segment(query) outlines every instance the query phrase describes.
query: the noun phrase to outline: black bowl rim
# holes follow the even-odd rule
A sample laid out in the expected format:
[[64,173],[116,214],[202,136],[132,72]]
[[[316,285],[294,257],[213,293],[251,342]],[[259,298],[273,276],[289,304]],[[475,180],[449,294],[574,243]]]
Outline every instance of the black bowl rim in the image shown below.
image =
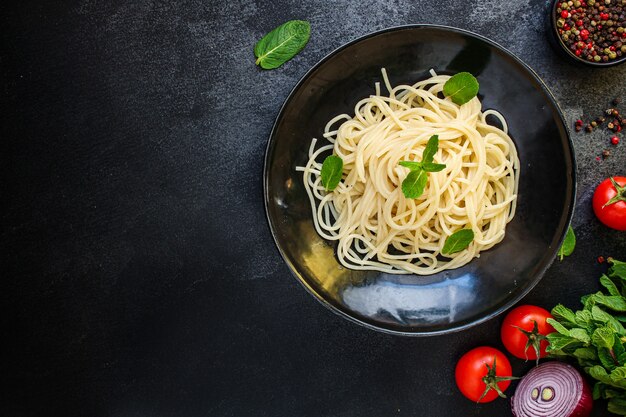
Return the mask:
[[[292,274],[303,287],[319,302],[331,311],[341,317],[369,329],[392,335],[417,337],[436,336],[458,332],[476,326],[496,317],[513,306],[526,296],[539,282],[554,261],[558,249],[562,244],[573,215],[577,192],[577,164],[572,140],[560,106],[544,82],[535,71],[514,54],[499,44],[483,36],[467,30],[444,25],[430,24],[411,24],[390,27],[366,34],[344,44],[329,53],[305,73],[295,85],[285,100],[277,115],[266,146],[263,170],[263,182],[264,204],[267,222],[274,242],[279,252]],[[482,317],[471,322],[441,330],[427,331],[401,331],[377,326],[354,317],[339,309],[330,303],[310,285],[301,275],[282,249],[273,228],[273,224],[269,214],[269,158],[274,136],[283,113],[293,98],[294,94],[311,74],[337,53],[359,42],[385,33],[408,29],[436,29],[474,37],[502,51],[528,71],[533,76],[556,110],[566,134],[570,160],[572,165],[572,184],[571,197],[567,209],[567,225],[563,229],[558,244],[553,250],[553,255],[550,261],[544,263],[529,286],[498,308]]]
[[626,62],[626,54],[620,58],[610,62],[590,62],[582,59],[570,51],[563,43],[557,32],[556,21],[556,8],[555,6],[557,2],[562,2],[562,0],[552,0],[550,14],[550,27],[551,35],[553,36],[561,51],[565,53],[567,57],[575,61],[576,63],[583,64],[590,67],[603,68],[615,66]]

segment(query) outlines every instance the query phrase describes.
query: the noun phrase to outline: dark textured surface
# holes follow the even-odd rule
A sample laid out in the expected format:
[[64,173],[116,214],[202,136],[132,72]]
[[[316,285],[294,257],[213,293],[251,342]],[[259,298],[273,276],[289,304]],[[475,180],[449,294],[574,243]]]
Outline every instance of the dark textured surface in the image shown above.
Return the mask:
[[[2,394],[0,415],[22,416],[439,416],[510,415],[505,400],[478,407],[462,398],[452,384],[454,363],[463,352],[482,343],[501,347],[497,335],[501,317],[459,334],[425,339],[402,338],[376,333],[344,320],[319,305],[294,280],[273,246],[263,211],[261,173],[264,148],[275,116],[292,86],[316,62],[339,45],[377,29],[405,23],[441,23],[472,30],[501,43],[534,68],[552,90],[571,124],[582,112],[600,112],[616,94],[625,99],[626,66],[598,70],[575,67],[554,56],[543,36],[544,2],[451,1],[447,2],[404,1],[310,2],[116,1],[86,1],[2,4],[0,147],[0,272],[4,355],[0,371],[10,389]],[[626,139],[605,162],[595,160],[610,136],[601,132],[574,136],[578,165],[578,200],[573,222],[579,241],[575,256],[554,264],[525,301],[549,307],[560,301],[575,307],[578,296],[594,290],[601,267],[594,262],[598,254],[626,257],[625,234],[609,230],[596,221],[589,206],[594,185],[609,174],[626,174]],[[313,38],[302,54],[276,71],[264,72],[254,67],[252,45],[265,32],[291,17],[311,20]],[[530,365],[513,361],[517,373]],[[594,415],[605,415],[599,402]]]

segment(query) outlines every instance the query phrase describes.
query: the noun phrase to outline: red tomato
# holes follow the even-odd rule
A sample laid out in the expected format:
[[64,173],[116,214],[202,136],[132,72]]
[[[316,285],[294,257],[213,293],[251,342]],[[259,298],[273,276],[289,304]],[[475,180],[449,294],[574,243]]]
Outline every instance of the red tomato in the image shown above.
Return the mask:
[[548,342],[545,338],[546,335],[555,331],[553,327],[545,320],[553,316],[546,310],[540,307],[529,305],[523,305],[515,308],[510,311],[505,318],[501,328],[501,338],[505,347],[513,356],[523,359],[530,359],[534,360],[538,359],[537,348],[540,352],[539,357],[542,358],[546,356],[546,349]]
[[606,179],[597,186],[593,196],[593,209],[596,216],[602,223],[611,228],[622,231],[626,231],[626,177],[617,176]]
[[469,399],[477,402],[484,403],[492,401],[499,396],[504,397],[503,391],[507,389],[510,384],[512,369],[510,363],[504,354],[500,351],[491,347],[483,346],[472,349],[462,356],[456,365],[455,376],[456,383],[462,394]]

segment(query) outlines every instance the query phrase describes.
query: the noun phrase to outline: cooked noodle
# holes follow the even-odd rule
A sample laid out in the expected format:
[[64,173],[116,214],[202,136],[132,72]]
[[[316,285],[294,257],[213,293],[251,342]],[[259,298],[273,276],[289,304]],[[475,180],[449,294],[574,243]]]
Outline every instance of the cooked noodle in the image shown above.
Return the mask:
[[[328,122],[323,136],[330,143],[320,146],[315,138],[311,143],[307,165],[296,169],[304,172],[304,184],[310,199],[315,227],[321,238],[338,241],[337,256],[342,265],[351,269],[376,270],[393,273],[410,273],[425,275],[462,266],[504,239],[506,224],[514,217],[520,165],[514,143],[508,135],[506,122],[501,114],[494,110],[481,111],[481,103],[477,97],[460,106],[443,97],[442,89],[449,76],[431,73],[432,77],[411,86],[403,85],[392,88],[383,68],[383,81],[390,95],[380,95],[380,85],[376,82],[376,94],[357,102],[354,117],[345,114],[339,115]],[[439,135],[439,147],[434,160],[447,166],[442,172],[429,172],[427,185],[422,195],[416,199],[405,198],[400,186],[410,170],[397,164],[402,160],[420,161],[426,144],[432,135]],[[324,158],[332,152],[342,158],[344,164],[342,180],[334,191],[327,193],[321,183],[320,172]],[[441,251],[447,237],[463,228],[471,228],[476,236],[468,248],[451,255],[442,255]],[[486,116],[493,116],[500,121],[502,129],[486,123]]]

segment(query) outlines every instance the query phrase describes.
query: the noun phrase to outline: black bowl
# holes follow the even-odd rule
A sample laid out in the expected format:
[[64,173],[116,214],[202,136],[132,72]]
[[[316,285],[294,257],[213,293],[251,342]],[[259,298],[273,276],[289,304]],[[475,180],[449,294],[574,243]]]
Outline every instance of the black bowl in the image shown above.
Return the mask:
[[[560,111],[552,95],[534,72],[520,60],[494,42],[466,31],[442,26],[416,25],[389,29],[360,38],[331,53],[307,73],[290,94],[276,121],[267,147],[264,171],[265,204],[271,231],[281,254],[297,278],[311,294],[331,310],[364,326],[385,332],[407,335],[436,335],[464,329],[494,317],[516,303],[535,286],[555,257],[570,220],[575,196],[575,161],[571,143]],[[334,245],[319,237],[314,228],[310,204],[303,185],[302,173],[294,169],[305,164],[311,137],[321,138],[327,120],[340,113],[352,113],[356,102],[374,92],[374,81],[381,81],[380,68],[385,66],[393,84],[413,83],[428,76],[428,70],[432,68],[441,73],[472,72],[480,82],[480,97],[484,108],[497,108],[506,118],[521,159],[520,183],[517,214],[507,227],[505,240],[462,268],[428,276],[398,275],[369,271],[354,271],[342,267],[336,259]]]
[[556,25],[557,18],[556,11],[556,3],[564,0],[552,0],[550,4],[550,9],[547,14],[546,25],[546,34],[551,45],[556,52],[562,57],[571,62],[597,68],[610,67],[626,62],[626,55],[624,55],[620,58],[609,62],[591,62],[577,56],[568,48],[564,45],[559,35],[557,26]]

